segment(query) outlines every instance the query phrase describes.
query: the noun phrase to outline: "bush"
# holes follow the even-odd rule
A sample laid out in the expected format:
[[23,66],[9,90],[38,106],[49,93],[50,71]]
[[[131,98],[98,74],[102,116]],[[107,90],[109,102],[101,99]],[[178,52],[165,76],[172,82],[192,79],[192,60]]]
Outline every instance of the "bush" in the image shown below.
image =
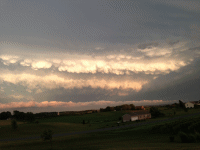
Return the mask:
[[174,142],[174,136],[170,136],[169,139],[170,137],[170,142]]
[[195,143],[196,142],[196,138],[194,134],[189,134],[188,136],[190,144],[191,143]]
[[187,112],[188,112],[188,108],[184,108],[184,111]]
[[150,111],[152,118],[160,117],[164,117],[166,115],[163,113],[161,113],[157,107],[152,107],[151,106]]
[[45,130],[41,135],[41,137],[44,141],[49,140],[51,145],[51,149],[52,147],[52,139],[53,131],[49,129],[47,130]]
[[187,134],[183,132],[179,132],[179,135],[181,139],[182,144],[183,143],[192,143],[196,142],[196,140],[195,136],[191,134],[187,135]]
[[14,128],[14,130],[17,129],[18,126],[16,120],[12,120],[11,125],[13,130]]
[[200,133],[196,132],[195,135],[196,141],[199,142],[200,142]]
[[194,123],[187,128],[192,132],[195,131],[200,131],[199,126],[200,126],[200,122],[196,122],[198,123]]

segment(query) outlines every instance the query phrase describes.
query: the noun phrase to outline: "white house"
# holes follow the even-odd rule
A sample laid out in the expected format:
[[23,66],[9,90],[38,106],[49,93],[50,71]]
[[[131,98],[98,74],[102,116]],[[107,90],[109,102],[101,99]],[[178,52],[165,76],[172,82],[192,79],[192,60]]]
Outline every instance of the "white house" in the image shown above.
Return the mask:
[[138,120],[138,115],[134,113],[129,113],[131,114],[126,114],[122,116],[123,120],[123,122],[132,121]]
[[186,102],[188,103],[185,103],[185,107],[188,108],[194,108],[194,104],[190,102]]
[[136,111],[138,112],[134,112],[127,114],[126,114],[122,116],[123,120],[123,122],[131,121],[142,120],[151,118],[151,114],[149,112],[145,111]]

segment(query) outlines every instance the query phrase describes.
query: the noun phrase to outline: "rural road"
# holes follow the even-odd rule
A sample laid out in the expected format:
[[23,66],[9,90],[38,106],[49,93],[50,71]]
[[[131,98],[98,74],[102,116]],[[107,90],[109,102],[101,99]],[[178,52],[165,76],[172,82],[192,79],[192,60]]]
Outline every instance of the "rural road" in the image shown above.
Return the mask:
[[[200,112],[196,113],[182,116],[178,116],[178,117],[171,118],[160,120],[159,120],[148,122],[142,122],[126,125],[113,127],[107,128],[97,129],[85,131],[81,131],[77,132],[67,133],[53,134],[53,137],[59,137],[73,135],[83,134],[90,133],[105,131],[113,130],[118,129],[130,127],[143,126],[141,125],[151,124],[159,122],[162,122],[171,120],[175,120],[188,117],[193,116],[199,114],[200,114]],[[17,138],[1,139],[0,140],[1,141],[15,141],[24,140],[35,139],[39,139],[42,137],[38,136],[33,136],[35,137],[29,137]]]

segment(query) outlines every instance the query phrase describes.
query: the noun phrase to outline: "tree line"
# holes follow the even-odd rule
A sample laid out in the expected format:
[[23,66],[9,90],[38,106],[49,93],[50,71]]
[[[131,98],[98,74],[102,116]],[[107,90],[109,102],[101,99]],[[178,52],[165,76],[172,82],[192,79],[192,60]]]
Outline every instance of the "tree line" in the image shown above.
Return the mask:
[[105,108],[100,108],[100,112],[105,112],[112,111],[117,110],[115,111],[126,110],[135,110],[135,105],[131,104],[124,104],[122,105],[121,105],[113,107],[108,106]]
[[12,116],[11,112],[7,111],[8,112],[1,112],[0,115],[0,120],[6,120],[10,118],[15,118],[17,120],[22,121],[26,121],[31,122],[35,121],[35,116],[32,112],[28,112],[26,113],[15,110],[14,112],[13,110],[13,114]]

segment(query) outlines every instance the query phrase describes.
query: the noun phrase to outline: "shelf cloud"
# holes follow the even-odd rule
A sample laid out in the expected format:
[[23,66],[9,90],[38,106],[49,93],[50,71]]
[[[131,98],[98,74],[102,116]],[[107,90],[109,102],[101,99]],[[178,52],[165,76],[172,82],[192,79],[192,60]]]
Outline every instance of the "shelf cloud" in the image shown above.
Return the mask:
[[112,1],[102,0],[91,1],[87,0],[73,1],[52,1],[44,2],[27,0],[26,2],[21,0],[11,1],[3,0],[1,4],[0,37],[0,111],[7,109],[11,110],[16,109],[27,109],[30,107],[32,111],[37,112],[43,110],[39,108],[42,108],[48,111],[54,110],[58,111],[66,109],[73,110],[103,107],[107,105],[116,105],[126,103],[133,103],[137,105],[170,103],[175,102],[180,99],[184,101],[190,101],[198,100],[199,86],[200,42],[199,1],[195,0],[191,0],[190,2],[177,0],[163,1],[148,0],[142,1]]

